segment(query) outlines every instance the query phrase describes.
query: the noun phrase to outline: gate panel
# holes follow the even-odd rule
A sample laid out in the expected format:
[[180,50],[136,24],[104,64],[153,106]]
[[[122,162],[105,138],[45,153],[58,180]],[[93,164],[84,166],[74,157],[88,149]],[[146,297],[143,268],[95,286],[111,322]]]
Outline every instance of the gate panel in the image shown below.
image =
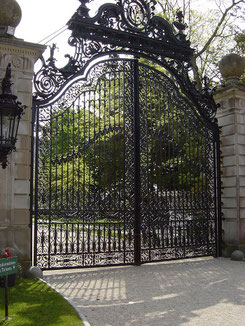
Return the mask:
[[134,263],[134,177],[135,173],[134,160],[134,143],[133,62],[127,61],[112,61],[97,65],[92,69],[86,82],[79,82],[66,92],[57,103],[44,109],[39,108],[39,117],[38,168],[36,190],[36,236],[37,248],[36,263],[43,268],[50,268],[103,265]]
[[86,81],[78,81],[54,104],[45,108],[39,108],[37,128],[36,207],[36,263],[43,268],[55,268],[125,264],[212,255],[216,255],[216,147],[215,132],[198,112],[194,105],[181,91],[176,82],[161,71],[139,63],[135,60],[111,60],[97,65],[92,69]]
[[119,0],[113,4],[103,4],[94,17],[90,17],[86,0],[80,0],[81,4],[68,23],[71,34],[68,44],[74,48],[74,55],[65,55],[69,62],[62,68],[56,67],[54,54],[56,46],[51,46],[49,59],[41,58],[42,64],[34,79],[36,118],[34,125],[35,155],[34,179],[32,185],[35,191],[31,202],[35,202],[34,212],[35,218],[34,263],[44,269],[127,264],[219,254],[221,245],[221,214],[219,130],[214,118],[217,109],[206,77],[202,90],[197,90],[190,76],[192,57],[194,52],[184,32],[186,26],[181,12],[177,12],[177,20],[172,27],[164,18],[154,15],[156,0]]
[[216,249],[216,228],[215,224],[216,218],[215,189],[215,133],[210,129],[191,102],[180,90],[176,82],[159,71],[141,64],[139,69],[140,81],[141,137],[141,190],[142,196],[141,207],[142,215],[141,235],[142,243],[142,262],[211,255],[215,255]]

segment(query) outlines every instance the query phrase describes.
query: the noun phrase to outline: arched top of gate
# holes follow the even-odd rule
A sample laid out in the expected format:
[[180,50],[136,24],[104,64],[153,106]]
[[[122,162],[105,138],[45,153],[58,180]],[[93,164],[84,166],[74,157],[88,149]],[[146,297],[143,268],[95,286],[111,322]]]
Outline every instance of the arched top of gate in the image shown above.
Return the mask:
[[194,51],[190,46],[190,42],[186,38],[184,33],[186,26],[183,20],[183,15],[180,10],[177,14],[177,19],[172,26],[167,20],[154,14],[156,2],[155,0],[114,0],[117,2],[103,4],[98,10],[97,14],[92,18],[89,14],[89,9],[86,4],[94,0],[79,0],[81,4],[67,24],[70,31],[71,29],[71,36],[68,41],[69,45],[75,48],[74,56],[66,55],[68,62],[63,68],[57,68],[55,62],[55,44],[50,49],[50,57],[46,60],[41,56],[42,65],[41,69],[36,73],[34,78],[35,98],[40,105],[44,106],[51,102],[61,94],[63,89],[67,87],[72,81],[83,74],[90,63],[98,61],[100,57],[108,56],[117,57],[123,54],[132,56],[136,58],[144,57],[159,63],[168,70],[175,77],[185,93],[188,93],[197,106],[206,108],[203,115],[210,119],[214,117],[217,109],[208,89],[199,92],[196,88],[194,83],[189,79],[189,72],[191,68],[191,61]]

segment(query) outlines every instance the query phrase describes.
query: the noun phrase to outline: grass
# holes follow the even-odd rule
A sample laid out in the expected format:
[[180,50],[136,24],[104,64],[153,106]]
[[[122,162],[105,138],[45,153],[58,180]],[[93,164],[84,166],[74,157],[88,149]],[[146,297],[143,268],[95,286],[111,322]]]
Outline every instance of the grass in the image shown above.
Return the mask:
[[63,297],[42,282],[36,279],[29,279],[17,278],[16,285],[9,288],[9,316],[12,320],[3,321],[5,316],[4,303],[4,289],[0,288],[0,326],[32,326],[36,325],[41,326],[53,326],[57,325],[62,326],[82,326],[84,325],[76,312]]

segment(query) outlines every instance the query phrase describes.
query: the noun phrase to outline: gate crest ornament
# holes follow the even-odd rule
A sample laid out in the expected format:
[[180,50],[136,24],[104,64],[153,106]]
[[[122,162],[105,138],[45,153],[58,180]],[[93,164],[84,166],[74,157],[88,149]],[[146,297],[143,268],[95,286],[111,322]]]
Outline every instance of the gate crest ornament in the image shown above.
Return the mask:
[[[146,2],[141,0],[132,1],[128,0],[124,0],[122,4],[125,18],[125,20],[130,28],[135,28],[139,30],[144,30],[149,25],[151,16],[151,13],[149,9],[149,3]],[[152,9],[154,9],[155,1],[153,1],[152,4]]]

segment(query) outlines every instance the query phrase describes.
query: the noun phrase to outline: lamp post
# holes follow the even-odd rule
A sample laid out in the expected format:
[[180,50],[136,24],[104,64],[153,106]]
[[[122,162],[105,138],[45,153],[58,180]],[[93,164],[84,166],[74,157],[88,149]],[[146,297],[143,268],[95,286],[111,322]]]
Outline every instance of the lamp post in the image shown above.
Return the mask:
[[17,100],[17,96],[12,95],[11,88],[12,83],[11,82],[11,64],[8,64],[6,71],[5,77],[3,78],[2,85],[2,94],[0,94],[0,162],[4,170],[7,166],[8,162],[7,157],[12,151],[16,149],[15,146],[17,140],[17,136],[19,124],[22,115],[26,106],[24,106],[19,102]]

